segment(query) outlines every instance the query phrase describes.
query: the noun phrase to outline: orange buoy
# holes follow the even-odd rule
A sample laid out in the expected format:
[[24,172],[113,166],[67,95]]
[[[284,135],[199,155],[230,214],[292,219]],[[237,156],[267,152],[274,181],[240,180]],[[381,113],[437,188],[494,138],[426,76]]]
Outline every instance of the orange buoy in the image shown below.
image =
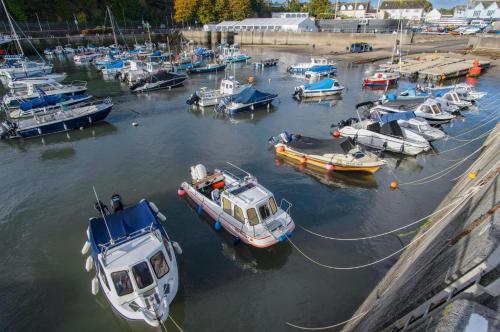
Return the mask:
[[300,163],[302,164],[306,164],[307,162],[307,158],[304,156],[303,155],[300,159]]
[[182,197],[186,195],[186,192],[181,186],[177,191],[178,196]]
[[335,130],[332,134],[333,137],[335,138],[339,138],[341,135],[339,130]]
[[277,147],[276,150],[277,153],[281,153],[285,152],[285,147],[282,145],[281,145]]
[[248,83],[254,83],[254,77],[253,76],[249,76],[248,79]]
[[468,77],[476,77],[480,75],[481,73],[481,69],[482,71],[481,67],[477,66],[473,66],[475,67],[470,68]]
[[396,181],[392,181],[390,184],[390,189],[394,190],[398,188],[398,182]]
[[469,179],[473,180],[474,179],[477,177],[477,173],[475,172],[469,172],[468,175]]
[[474,67],[478,67],[479,65],[480,64],[478,59],[477,58],[473,60],[473,65]]

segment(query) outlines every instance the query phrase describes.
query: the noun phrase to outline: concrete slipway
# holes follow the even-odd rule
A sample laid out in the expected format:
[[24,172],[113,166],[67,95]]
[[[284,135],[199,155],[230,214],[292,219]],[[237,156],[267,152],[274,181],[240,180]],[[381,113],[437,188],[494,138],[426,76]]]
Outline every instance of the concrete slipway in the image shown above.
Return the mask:
[[[445,209],[432,217],[429,222],[424,224],[415,237],[416,241],[410,245],[353,316],[359,316],[344,327],[344,331],[458,331],[476,332],[498,331],[500,327],[500,316],[498,307],[500,303],[500,224],[499,211],[500,183],[498,175],[500,171],[500,125],[497,125],[483,145],[483,151],[467,172],[460,179],[436,210]],[[471,172],[478,175],[472,180]]]

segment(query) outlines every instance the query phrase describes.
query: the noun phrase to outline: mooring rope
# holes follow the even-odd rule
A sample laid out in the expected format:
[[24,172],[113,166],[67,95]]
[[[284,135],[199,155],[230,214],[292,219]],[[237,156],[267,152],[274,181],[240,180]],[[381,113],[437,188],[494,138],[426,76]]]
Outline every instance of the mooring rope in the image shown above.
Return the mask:
[[447,136],[450,138],[455,139],[471,132],[476,130],[477,129],[482,127],[491,122],[495,120],[498,120],[499,115],[498,114],[494,114],[494,116],[490,117],[487,118],[486,121],[482,121],[477,124],[477,126],[473,127],[470,129],[457,135],[453,136]]
[[[458,199],[451,203],[439,209],[428,215],[410,223],[392,230],[377,234],[362,237],[350,238],[342,238],[329,236],[317,233],[308,229],[303,226],[296,224],[300,228],[309,233],[318,237],[330,240],[343,241],[354,241],[367,240],[376,238],[392,234],[420,223],[426,220],[430,217],[452,206],[458,206],[462,201]],[[460,198],[464,198],[461,196],[457,197]]]
[[305,327],[301,326],[288,322],[286,322],[286,324],[292,327],[304,330],[324,330],[340,326],[360,318],[367,314],[367,312],[363,312],[349,319],[339,323],[337,323],[333,325],[321,327]]
[[169,317],[173,323],[180,332],[184,332],[182,329],[172,317],[170,314]]
[[441,154],[456,150],[469,144],[484,137],[494,130],[494,128],[491,129],[485,132],[479,136],[475,138],[470,140],[463,144],[447,150],[442,151],[438,151],[439,154]]

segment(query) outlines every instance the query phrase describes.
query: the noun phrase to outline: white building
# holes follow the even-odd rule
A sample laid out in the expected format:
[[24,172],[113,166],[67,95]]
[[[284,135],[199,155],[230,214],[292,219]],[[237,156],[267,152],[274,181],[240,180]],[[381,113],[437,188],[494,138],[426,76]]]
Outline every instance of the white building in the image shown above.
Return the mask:
[[500,19],[500,1],[494,1],[488,0],[480,1],[474,0],[470,0],[468,4],[467,8],[465,12],[465,17],[469,19],[497,20]]
[[276,31],[299,32],[305,32],[310,31],[314,32],[318,31],[314,20],[309,17],[283,18],[273,17],[275,18],[250,18],[240,21],[225,21],[215,25],[205,25],[204,29],[208,31],[231,31],[235,32],[246,31]]
[[425,22],[436,22],[440,20],[442,16],[441,12],[437,9],[432,9],[431,11],[425,14]]
[[454,12],[453,17],[458,18],[466,18],[466,13],[467,7],[465,6],[457,6],[454,8]]
[[305,12],[272,12],[272,18],[305,18],[309,17],[309,13]]
[[351,17],[356,18],[362,18],[366,17],[366,13],[370,6],[370,2],[368,1],[366,2],[358,1],[356,2],[340,2],[333,4],[331,8],[335,12],[337,16]]
[[425,13],[425,1],[415,0],[407,0],[403,1],[397,0],[385,0],[380,4],[379,11],[379,18],[381,19],[385,18],[398,19],[419,20],[423,18]]

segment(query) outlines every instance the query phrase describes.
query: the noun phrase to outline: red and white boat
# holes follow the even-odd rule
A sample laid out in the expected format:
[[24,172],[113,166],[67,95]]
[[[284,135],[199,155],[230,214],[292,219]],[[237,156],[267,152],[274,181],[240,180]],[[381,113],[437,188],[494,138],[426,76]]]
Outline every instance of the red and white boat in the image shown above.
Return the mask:
[[373,76],[367,77],[365,78],[363,82],[363,86],[385,86],[392,85],[396,84],[399,78],[400,77],[398,73],[386,72],[377,72],[372,75]]

